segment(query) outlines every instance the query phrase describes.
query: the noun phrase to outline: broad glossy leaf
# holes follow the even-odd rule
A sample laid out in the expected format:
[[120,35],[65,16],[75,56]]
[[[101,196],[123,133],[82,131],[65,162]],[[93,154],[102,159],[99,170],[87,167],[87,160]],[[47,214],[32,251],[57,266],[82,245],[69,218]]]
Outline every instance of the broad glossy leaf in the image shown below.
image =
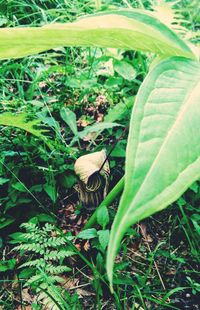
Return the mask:
[[112,272],[114,259],[122,238],[124,234],[131,225],[158,211],[163,209],[173,202],[196,180],[200,177],[200,73],[200,64],[191,60],[184,58],[174,57],[162,62],[153,69],[147,76],[138,93],[132,115],[126,155],[125,185],[117,214],[112,227],[107,259],[107,267],[109,278],[112,284]]
[[86,47],[90,46],[101,47],[118,48],[130,50],[134,49],[148,52],[152,52],[167,56],[173,55],[189,57],[194,57],[189,47],[169,28],[160,21],[150,11],[134,10],[118,10],[89,16],[72,23],[52,24],[43,27],[3,28],[0,29],[0,57],[1,59],[22,57],[44,51],[61,46],[81,46]]

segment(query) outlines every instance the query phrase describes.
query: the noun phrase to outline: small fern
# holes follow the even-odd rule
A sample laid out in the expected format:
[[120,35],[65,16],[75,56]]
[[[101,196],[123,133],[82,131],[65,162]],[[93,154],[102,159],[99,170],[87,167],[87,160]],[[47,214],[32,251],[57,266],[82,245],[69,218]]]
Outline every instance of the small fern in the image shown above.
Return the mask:
[[47,259],[50,260],[58,260],[63,259],[67,257],[71,256],[75,253],[74,252],[67,250],[60,250],[59,252],[57,251],[52,251],[48,253],[47,252],[45,257],[44,257],[47,261]]
[[62,282],[63,280],[62,278],[58,277],[53,277],[46,274],[43,270],[39,268],[39,270],[40,274],[32,277],[27,281],[26,286],[30,285],[35,288],[35,290],[37,294],[37,302],[38,302],[43,305],[44,309],[59,310],[65,310],[70,309],[68,305],[65,301],[62,296],[62,288],[55,285],[55,281],[58,282]]
[[57,285],[63,281],[61,275],[66,272],[68,272],[72,269],[64,264],[65,259],[75,254],[75,253],[68,248],[67,241],[72,239],[62,235],[61,235],[54,225],[47,223],[41,228],[38,224],[31,222],[21,224],[21,228],[26,230],[25,232],[17,233],[11,235],[12,240],[11,241],[12,244],[17,244],[13,249],[13,251],[17,251],[24,257],[28,257],[28,261],[21,264],[19,268],[27,268],[24,270],[30,270],[32,275],[27,281],[25,286],[31,286],[36,292],[38,297],[38,301],[44,305],[48,309],[58,310],[59,309],[66,309],[66,307],[63,308],[62,303],[64,302],[62,298],[62,289]]

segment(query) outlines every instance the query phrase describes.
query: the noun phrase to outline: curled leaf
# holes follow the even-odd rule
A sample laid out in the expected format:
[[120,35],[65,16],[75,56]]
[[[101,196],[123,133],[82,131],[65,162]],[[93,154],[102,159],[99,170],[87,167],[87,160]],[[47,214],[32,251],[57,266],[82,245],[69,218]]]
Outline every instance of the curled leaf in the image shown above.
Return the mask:
[[96,208],[105,197],[107,193],[108,187],[108,177],[110,173],[109,164],[106,158],[106,153],[104,149],[102,151],[89,154],[82,156],[78,158],[75,164],[75,172],[79,177],[80,179],[76,188],[78,192],[80,200],[85,207],[91,209]]
[[[106,151],[104,150],[90,154],[85,155],[78,158],[75,163],[74,170],[75,168],[75,172],[80,178],[80,180],[87,184],[88,180],[94,173],[99,171],[101,168],[101,173],[109,174],[110,172],[108,161],[104,162],[106,159]],[[102,166],[103,164],[103,168]]]

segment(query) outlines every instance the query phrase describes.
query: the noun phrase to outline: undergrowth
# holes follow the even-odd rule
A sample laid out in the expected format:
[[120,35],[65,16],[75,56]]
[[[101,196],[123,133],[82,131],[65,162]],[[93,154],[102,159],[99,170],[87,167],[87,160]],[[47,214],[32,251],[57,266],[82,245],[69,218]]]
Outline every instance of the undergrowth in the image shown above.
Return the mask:
[[[116,260],[114,284],[116,289],[114,295],[110,294],[105,267],[105,253],[109,237],[109,230],[116,212],[117,200],[108,208],[98,214],[96,228],[82,230],[90,215],[79,202],[75,186],[77,178],[74,172],[74,162],[81,155],[105,149],[109,152],[116,144],[109,158],[111,171],[110,190],[124,174],[125,153],[130,115],[135,96],[148,70],[152,56],[137,52],[95,48],[59,48],[22,59],[1,61],[0,74],[0,116],[8,112],[18,116],[23,114],[25,118],[25,132],[19,122],[18,129],[8,126],[0,126],[0,229],[1,233],[0,242],[1,255],[0,270],[0,307],[5,310],[20,309],[101,309],[199,309],[198,295],[200,291],[199,274],[199,258],[200,214],[199,208],[200,188],[198,181],[171,208],[156,215],[129,229],[121,245],[121,251]],[[0,3],[0,27],[13,27],[21,25],[40,26],[48,23],[72,21],[81,16],[101,10],[130,6],[150,9],[155,2],[151,1],[37,1],[14,0]],[[177,6],[187,22],[183,25],[189,28],[192,33],[193,42],[198,40],[193,33],[199,30],[199,18],[196,13],[196,1],[180,1]]]

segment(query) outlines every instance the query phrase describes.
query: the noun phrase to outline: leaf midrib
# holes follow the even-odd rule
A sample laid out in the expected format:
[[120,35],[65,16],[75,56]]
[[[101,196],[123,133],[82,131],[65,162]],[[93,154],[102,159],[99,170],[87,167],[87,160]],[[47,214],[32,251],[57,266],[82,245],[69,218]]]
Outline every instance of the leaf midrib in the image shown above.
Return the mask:
[[[134,201],[138,195],[145,183],[145,181],[151,172],[157,162],[158,157],[159,159],[160,154],[165,146],[166,144],[169,140],[171,136],[174,131],[174,128],[176,128],[181,119],[184,114],[184,113],[188,108],[190,103],[190,99],[192,95],[196,90],[200,89],[200,81],[197,81],[197,84],[196,82],[194,87],[191,88],[193,89],[192,94],[189,92],[184,101],[183,108],[179,110],[178,116],[175,120],[171,127],[171,128],[167,133],[165,137],[164,139],[163,137],[163,142],[155,158],[152,163],[152,164],[143,181],[137,191],[134,197]],[[132,208],[130,206],[127,211],[128,211]],[[139,146],[139,143],[138,144]]]
[[[103,30],[108,31],[128,31],[136,33],[139,35],[146,35],[146,32],[139,29],[138,28],[134,29],[134,25],[133,24],[131,28],[125,27],[118,27],[120,28],[112,27],[108,28],[110,27],[99,29],[101,28],[96,27],[87,29],[88,28],[82,28],[78,24],[78,27],[75,25],[73,29],[73,24],[69,24],[69,28],[67,27],[68,25],[66,24],[66,29],[64,25],[63,28],[58,27],[58,28],[54,27],[54,28],[43,27],[39,28],[35,27],[20,28],[16,28],[17,32],[21,37],[23,35],[24,31],[27,32],[27,30],[34,31],[36,32],[41,31],[41,33],[56,31],[63,31],[67,32],[69,29],[70,33],[72,31],[80,33],[81,31],[86,32]],[[166,36],[157,29],[156,29],[150,25],[143,24],[142,22],[136,21],[136,22],[140,24],[140,22],[143,27],[151,27],[152,29],[152,33],[159,36],[159,42],[168,46],[170,49],[175,48],[177,52],[178,51],[183,52],[181,53],[185,55],[190,53],[190,52],[182,49],[179,44],[169,38],[165,37]],[[20,37],[19,43],[18,41],[14,46],[14,42],[12,42],[12,48],[18,47],[19,46],[24,45]],[[43,44],[40,42],[41,46],[48,47],[54,47],[56,43],[48,43],[48,42]],[[160,49],[159,43],[158,45],[155,41],[154,44],[159,51],[159,55],[160,54],[164,53]],[[148,32],[148,38],[152,41],[156,40],[154,36],[151,36]],[[32,43],[28,44],[30,42],[26,42],[26,46],[30,46],[34,48],[35,44],[31,42]],[[13,28],[2,28],[4,29],[0,29],[0,37],[1,35],[1,31],[7,31]],[[91,44],[90,40],[85,40],[85,44]],[[9,45],[6,43],[0,45],[0,46],[4,46],[6,47]],[[123,43],[123,39],[118,41]],[[130,48],[134,48],[132,47],[130,46]]]

